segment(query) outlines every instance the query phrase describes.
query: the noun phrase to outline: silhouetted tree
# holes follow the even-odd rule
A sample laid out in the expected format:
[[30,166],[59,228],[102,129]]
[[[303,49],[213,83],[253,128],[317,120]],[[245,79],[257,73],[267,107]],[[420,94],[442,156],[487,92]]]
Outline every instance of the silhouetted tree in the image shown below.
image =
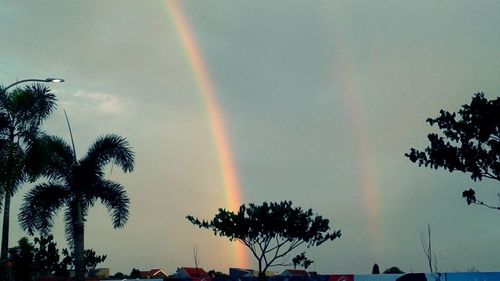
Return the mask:
[[395,266],[385,269],[383,273],[386,274],[402,274],[406,273],[402,271],[402,270]]
[[[428,118],[427,122],[432,126],[436,123],[442,134],[432,133],[427,136],[431,145],[422,151],[411,148],[410,152],[405,154],[412,162],[417,162],[419,166],[424,166],[436,169],[441,168],[448,170],[449,172],[460,171],[464,173],[470,173],[471,178],[475,181],[487,178],[500,181],[500,97],[494,100],[487,100],[482,93],[478,93],[473,96],[471,103],[462,106],[458,113],[441,110],[438,118]],[[500,206],[495,206],[477,199],[474,189],[470,188],[464,191],[462,195],[466,200],[467,204],[476,204],[485,206],[492,209],[500,210]]]
[[35,250],[34,251],[34,258],[35,276],[50,276],[57,273],[61,272],[61,266],[59,262],[60,258],[59,251],[56,242],[53,241],[53,235],[46,236],[36,237],[34,239]]
[[295,270],[298,265],[299,265],[306,269],[315,261],[310,260],[305,256],[305,252],[300,253],[302,254],[295,256],[292,260],[292,262]]
[[241,205],[237,213],[220,208],[219,211],[211,221],[200,220],[191,216],[187,216],[188,220],[198,227],[213,230],[214,234],[227,237],[232,241],[236,240],[242,243],[247,247],[258,262],[260,278],[265,278],[265,273],[269,267],[284,265],[284,259],[286,255],[301,245],[309,246],[318,246],[329,240],[337,239],[341,234],[340,230],[330,232],[329,220],[313,213],[312,209],[303,210],[299,207],[293,207],[289,200],[278,203],[273,202],[269,203],[265,202],[261,205],[250,204],[246,205]]
[[42,123],[46,120],[56,107],[56,100],[55,95],[51,93],[49,88],[41,84],[34,84],[21,88],[17,88],[7,93],[1,86],[0,88],[0,197],[3,201],[3,218],[2,235],[0,255],[0,279],[5,271],[1,270],[7,261],[9,238],[10,210],[11,198],[18,190],[23,183],[30,179],[25,167],[28,161],[26,151],[30,146],[31,142],[38,137]]
[[33,244],[29,242],[28,238],[24,237],[18,241],[18,246],[13,247],[9,249],[9,253],[12,266],[12,277],[16,280],[31,280],[33,276],[34,272],[34,265],[33,261],[34,257],[34,248]]
[[134,267],[129,275],[129,278],[132,279],[141,278],[141,275],[140,270],[139,270],[135,268]]
[[[107,255],[100,255],[102,256],[97,255],[95,251],[92,249],[86,249],[84,252],[85,272],[89,272],[95,269],[98,264],[103,262],[107,259]],[[67,271],[69,269],[73,269],[75,265],[75,259],[74,252],[70,252],[68,249],[64,249],[63,248],[62,253],[64,257],[60,264],[61,264],[63,269]]]
[[[20,239],[17,246],[9,249],[9,253],[13,266],[13,274],[14,280],[31,280],[40,276],[51,277],[69,277],[69,270],[73,268],[74,264],[74,255],[66,249],[62,249],[62,255],[60,255],[56,244],[53,240],[53,236],[49,235],[45,237],[35,237],[34,243],[29,242],[28,238],[24,237]],[[105,261],[107,255],[98,256],[92,248],[85,250],[85,266],[88,271],[94,269],[100,263]]]
[[122,185],[116,182],[106,179],[103,170],[107,164],[113,163],[121,168],[125,172],[131,172],[134,167],[134,155],[126,139],[116,135],[107,135],[97,139],[82,159],[77,160],[74,150],[60,138],[52,136],[45,136],[33,144],[35,153],[33,154],[40,156],[36,161],[42,163],[43,171],[49,182],[37,184],[25,197],[19,216],[19,220],[22,228],[32,235],[36,230],[45,235],[53,227],[53,217],[61,208],[65,208],[66,238],[74,250],[76,280],[83,281],[85,272],[84,249],[84,222],[89,210],[98,199],[107,208],[112,218],[113,228],[120,228],[124,226],[128,218],[129,199]]
[[372,268],[372,274],[380,274],[380,270],[378,265],[379,264],[375,263]]
[[210,278],[215,279],[221,279],[228,280],[226,279],[230,276],[226,274],[219,271],[216,271],[212,269],[213,270],[209,270],[207,274]]
[[432,244],[431,235],[430,224],[428,224],[428,228],[427,239],[426,237],[422,232],[421,235],[421,242],[422,248],[427,259],[429,268],[431,273],[436,272],[438,272],[436,255],[432,252]]
[[126,275],[125,274],[121,272],[118,272],[114,274],[113,277],[113,278],[118,279],[125,279],[126,277]]

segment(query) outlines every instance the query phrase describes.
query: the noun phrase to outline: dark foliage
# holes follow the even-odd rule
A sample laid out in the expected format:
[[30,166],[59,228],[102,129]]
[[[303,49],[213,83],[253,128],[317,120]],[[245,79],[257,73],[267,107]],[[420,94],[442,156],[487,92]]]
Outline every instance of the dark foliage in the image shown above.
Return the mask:
[[[95,269],[97,265],[105,261],[107,257],[107,255],[103,255],[101,256],[97,255],[95,251],[92,249],[86,249],[84,252],[85,269],[87,273]],[[71,252],[67,249],[63,249],[62,252],[63,257],[64,257],[61,262],[62,267],[66,269],[70,269],[74,268],[75,262],[74,252]]]
[[300,253],[302,254],[295,256],[292,260],[293,265],[295,270],[297,266],[300,266],[304,268],[304,269],[308,269],[308,267],[315,261],[310,260],[305,256],[305,252]]
[[394,266],[386,269],[385,269],[383,273],[386,274],[404,274],[405,272],[398,268],[399,267]]
[[219,271],[211,270],[209,270],[208,273],[207,273],[210,278],[215,279],[225,280],[225,279],[229,278],[229,275],[226,274]]
[[75,253],[75,269],[77,280],[84,280],[84,225],[88,211],[92,207],[99,201],[106,207],[112,218],[112,224],[114,228],[122,228],[128,220],[129,210],[129,199],[124,188],[121,184],[105,179],[104,165],[111,163],[121,168],[125,172],[132,172],[134,165],[134,155],[126,139],[117,135],[111,134],[97,139],[82,159],[77,160],[72,148],[60,138],[52,136],[44,136],[33,143],[32,153],[38,164],[32,168],[47,177],[49,181],[45,183],[39,183],[25,195],[19,216],[19,220],[22,228],[31,234],[38,232],[45,234],[49,232],[53,226],[56,214],[63,208],[68,243],[72,246]]
[[380,274],[380,270],[378,265],[379,264],[375,263],[372,268],[372,274]]
[[34,247],[25,236],[18,241],[18,246],[9,249],[9,253],[11,266],[11,273],[15,280],[31,280],[34,273],[34,262],[33,264],[34,256]]
[[130,274],[129,273],[129,278],[132,279],[141,278],[141,274],[139,269],[133,268]]
[[[56,244],[53,240],[53,236],[49,235],[45,237],[35,237],[34,244],[29,242],[28,238],[25,237],[20,239],[17,246],[9,249],[10,260],[12,265],[12,274],[15,280],[32,280],[33,277],[69,277],[69,271],[74,268],[74,255],[66,249],[62,249],[62,255],[60,255]],[[85,266],[88,271],[92,270],[100,263],[105,261],[107,255],[98,256],[92,248],[85,250]]]
[[127,276],[121,272],[116,272],[118,273],[114,274],[113,278],[118,279],[125,279]]
[[[450,172],[459,171],[465,173],[469,173],[471,178],[475,181],[487,178],[500,181],[500,98],[493,100],[486,99],[483,93],[478,93],[473,96],[471,103],[462,106],[458,113],[441,110],[438,118],[428,118],[427,122],[432,126],[436,124],[440,130],[440,134],[432,133],[427,136],[431,144],[423,152],[411,147],[410,152],[405,154],[412,162],[416,162],[420,166],[430,167],[435,169],[442,168]],[[500,206],[493,206],[477,199],[474,190],[470,188],[462,193],[468,204],[479,204],[494,209],[500,210]]]
[[[4,87],[0,87],[0,207],[3,202],[3,216],[2,237],[0,255],[0,269],[5,266],[8,254],[10,216],[10,206],[11,198],[26,181],[36,179],[36,175],[29,174],[26,168],[27,163],[32,161],[27,155],[27,151],[40,133],[40,127],[53,111],[56,107],[56,100],[55,95],[51,93],[49,88],[41,84],[33,84],[7,92]],[[6,277],[3,276],[4,270],[0,270],[0,279]]]
[[238,241],[244,244],[251,252],[258,262],[259,268],[259,276],[263,276],[270,266],[290,265],[285,262],[286,255],[303,244],[308,247],[320,245],[327,241],[337,239],[342,234],[339,230],[330,232],[329,220],[313,213],[312,209],[304,210],[299,207],[293,207],[290,201],[277,202],[265,203],[261,205],[250,204],[246,205],[241,205],[237,213],[220,208],[219,211],[211,221],[200,220],[191,216],[186,216],[190,222],[199,227],[211,230],[217,235],[228,237],[232,241]]

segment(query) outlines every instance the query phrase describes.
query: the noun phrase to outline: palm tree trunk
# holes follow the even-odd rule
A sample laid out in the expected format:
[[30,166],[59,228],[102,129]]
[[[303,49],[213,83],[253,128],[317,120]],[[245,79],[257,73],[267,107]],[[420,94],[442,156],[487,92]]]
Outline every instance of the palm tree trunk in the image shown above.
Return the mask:
[[7,264],[8,259],[8,248],[9,234],[10,212],[10,205],[13,189],[13,182],[12,175],[13,173],[11,169],[12,166],[13,150],[12,146],[14,142],[14,132],[11,128],[9,136],[8,152],[7,159],[7,184],[5,192],[4,211],[3,217],[2,234],[1,246],[0,255],[0,263],[2,266]]
[[4,209],[3,223],[2,238],[1,244],[0,265],[0,280],[10,280],[9,276],[8,263],[8,247],[9,225],[10,203],[11,199],[10,192],[6,192],[5,196]]
[[77,210],[76,209],[77,215],[77,219],[75,223],[74,234],[74,247],[75,269],[75,276],[77,281],[85,281],[85,272],[84,249],[84,224],[82,211],[81,202],[77,202],[76,206]]
[[3,264],[7,262],[8,256],[7,257],[8,251],[9,230],[9,226],[10,208],[11,196],[10,192],[7,191],[5,195],[4,209],[3,218],[2,234],[1,249],[0,260]]

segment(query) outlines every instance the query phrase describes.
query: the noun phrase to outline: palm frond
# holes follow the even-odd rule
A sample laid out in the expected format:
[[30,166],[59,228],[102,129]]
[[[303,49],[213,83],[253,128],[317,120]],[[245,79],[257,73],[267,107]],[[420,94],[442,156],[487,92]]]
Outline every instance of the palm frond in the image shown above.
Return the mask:
[[118,183],[108,180],[102,180],[99,184],[99,188],[95,190],[97,192],[93,195],[100,199],[102,204],[106,207],[112,218],[113,226],[115,228],[119,228],[123,227],[126,223],[128,219],[129,213],[129,207],[130,201],[123,186]]
[[[9,118],[6,112],[2,112],[4,111],[0,109],[0,135],[1,137],[6,139],[7,133],[8,135],[9,122]],[[1,103],[0,105],[1,107]]]
[[28,129],[31,125],[37,127],[42,124],[45,119],[55,110],[57,100],[55,96],[46,85],[38,83],[36,84],[28,85],[23,88],[12,91],[10,95],[12,103],[12,108],[16,110],[12,113],[15,113],[16,119]]
[[[64,214],[65,228],[65,237],[68,244],[71,249],[74,249],[74,233],[75,225],[77,221],[77,201],[75,200],[69,200],[67,202]],[[88,213],[88,209],[82,208],[82,218],[85,225],[87,215]]]
[[56,96],[50,92],[50,88],[45,85],[46,84],[37,83],[35,84],[29,85],[25,87],[25,91],[29,91],[34,98],[31,103],[33,107],[31,108],[31,112],[33,116],[37,116],[40,120],[42,122],[49,117],[52,112],[56,109],[57,103],[56,105],[57,100]]
[[0,154],[2,156],[2,160],[0,163],[0,174],[2,178],[1,180],[6,182],[5,190],[12,195],[16,192],[20,185],[25,182],[27,178],[24,170],[25,152],[19,144],[15,143],[7,143],[5,148]]
[[36,139],[28,146],[27,153],[27,159],[29,159],[26,165],[29,173],[34,176],[43,175],[52,180],[67,181],[71,173],[72,167],[75,165],[73,151],[71,148],[62,138],[48,135],[43,135]]
[[65,237],[69,247],[72,249],[74,248],[73,233],[74,235],[74,224],[76,221],[77,216],[76,215],[76,207],[73,206],[75,202],[70,202],[72,203],[68,203],[67,207],[66,207],[64,215],[65,227]]
[[96,167],[97,170],[101,170],[107,164],[111,162],[122,168],[123,172],[131,172],[134,168],[134,154],[127,140],[120,136],[113,134],[109,134],[104,136],[99,137],[89,149],[86,155],[81,161],[83,166]]
[[21,227],[31,235],[33,235],[35,231],[46,234],[53,226],[53,218],[58,210],[65,205],[69,194],[67,190],[62,186],[56,183],[44,183],[36,186],[24,196],[24,200],[19,213],[18,217]]

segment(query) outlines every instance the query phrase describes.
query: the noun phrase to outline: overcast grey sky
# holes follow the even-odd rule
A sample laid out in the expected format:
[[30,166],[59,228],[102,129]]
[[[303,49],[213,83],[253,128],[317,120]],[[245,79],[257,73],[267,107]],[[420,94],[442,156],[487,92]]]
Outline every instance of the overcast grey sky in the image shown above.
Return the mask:
[[[437,114],[442,107],[453,111],[470,101],[473,94],[482,90],[490,100],[498,96],[500,71],[500,1],[215,1],[181,1],[181,10],[190,24],[211,77],[224,117],[245,202],[292,200],[294,204],[309,208],[330,219],[334,228],[344,232],[340,239],[309,250],[313,270],[323,273],[369,273],[374,262],[384,269],[395,265],[406,271],[426,271],[426,261],[420,243],[420,233],[431,223],[433,244],[440,271],[456,271],[473,267],[482,271],[499,271],[500,213],[482,208],[467,206],[461,196],[464,187],[477,187],[481,196],[494,201],[499,190],[497,182],[474,183],[467,176],[420,168],[403,156],[412,147],[424,148],[429,128],[424,119]],[[104,266],[127,273],[134,267],[144,270],[160,267],[171,273],[178,267],[194,265],[192,249],[197,244],[201,267],[227,272],[227,268],[236,265],[232,243],[191,225],[183,217],[189,214],[209,219],[226,202],[220,168],[204,102],[166,1],[104,1],[3,1],[0,5],[1,60],[0,83],[6,85],[23,78],[62,77],[67,82],[50,86],[59,99],[59,108],[46,124],[45,131],[69,139],[62,109],[67,111],[74,131],[77,153],[81,156],[99,135],[113,132],[128,138],[137,155],[136,171],[125,175],[115,169],[109,176],[125,185],[132,202],[130,220],[124,229],[113,231],[109,217],[100,205],[90,212],[86,229],[86,246],[109,256]],[[14,196],[10,245],[24,235],[17,224],[16,213],[29,186]],[[63,222],[58,219],[54,233],[61,246],[65,245]]]

